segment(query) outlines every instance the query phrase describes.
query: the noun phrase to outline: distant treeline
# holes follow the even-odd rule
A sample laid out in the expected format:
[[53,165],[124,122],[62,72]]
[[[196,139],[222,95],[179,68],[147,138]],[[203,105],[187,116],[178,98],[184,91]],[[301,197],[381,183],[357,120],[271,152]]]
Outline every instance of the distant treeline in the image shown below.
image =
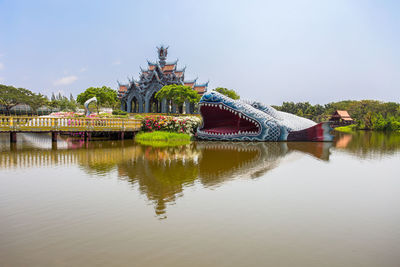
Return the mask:
[[67,97],[60,94],[52,94],[50,100],[47,96],[40,93],[36,93],[24,88],[18,88],[11,86],[0,84],[0,114],[11,115],[45,115],[55,111],[72,111],[74,112],[83,107],[84,102],[88,99],[96,96],[97,100],[96,106],[98,111],[100,107],[119,107],[120,105],[118,100],[116,91],[104,86],[100,88],[91,87],[87,89],[82,93],[78,95],[76,101],[71,93],[69,97]]
[[359,101],[349,100],[344,100],[346,101],[334,102],[323,105],[315,104],[317,105],[312,105],[308,102],[301,102],[297,103],[291,102],[285,102],[280,106],[273,106],[278,110],[294,114],[300,116],[308,118],[317,122],[328,121],[331,115],[337,110],[346,110],[354,120],[358,129],[389,131],[400,131],[400,103],[390,102],[384,102],[373,100],[363,100]]
[[69,98],[68,98],[60,94],[56,95],[53,92],[51,99],[48,99],[48,97],[39,93],[37,94],[27,89],[23,88],[17,88],[12,86],[4,85],[0,84],[0,113],[8,115],[42,115],[50,113],[50,112],[63,110],[74,111],[77,109],[77,103],[71,94]]

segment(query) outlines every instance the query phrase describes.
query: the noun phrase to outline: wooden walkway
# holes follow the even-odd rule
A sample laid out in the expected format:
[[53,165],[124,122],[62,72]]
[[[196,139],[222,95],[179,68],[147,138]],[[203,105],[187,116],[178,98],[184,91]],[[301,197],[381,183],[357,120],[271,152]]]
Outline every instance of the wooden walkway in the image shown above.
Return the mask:
[[41,117],[14,117],[0,116],[0,132],[10,132],[10,142],[16,142],[16,133],[33,132],[52,132],[52,140],[55,141],[57,137],[58,133],[64,132],[77,133],[75,132],[85,133],[86,136],[93,132],[113,132],[120,133],[122,140],[125,132],[136,132],[140,130],[141,126],[141,120],[135,119],[107,118],[63,118]]

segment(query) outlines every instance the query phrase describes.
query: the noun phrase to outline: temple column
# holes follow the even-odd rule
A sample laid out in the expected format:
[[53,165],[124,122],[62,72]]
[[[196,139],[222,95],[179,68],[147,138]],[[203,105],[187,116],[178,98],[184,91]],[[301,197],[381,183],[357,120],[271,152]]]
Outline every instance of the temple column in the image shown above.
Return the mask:
[[145,113],[150,113],[150,99],[146,99],[148,100],[145,100]]
[[191,114],[191,104],[187,99],[185,102],[185,113],[187,114]]
[[143,113],[144,112],[143,107],[143,103],[141,99],[140,101],[139,99],[138,104],[139,102],[138,113]]
[[171,113],[173,113],[173,114],[177,113],[177,109],[175,104],[173,102],[172,105],[172,109]]
[[195,106],[196,108],[195,103],[191,103],[191,108],[190,106],[191,112],[191,114],[199,113],[197,112],[195,112]]
[[161,113],[167,113],[167,101],[164,97],[161,102]]
[[131,101],[128,101],[126,105],[126,110],[125,110],[122,108],[120,109],[125,111],[131,113],[132,112],[131,108],[132,109],[131,105]]

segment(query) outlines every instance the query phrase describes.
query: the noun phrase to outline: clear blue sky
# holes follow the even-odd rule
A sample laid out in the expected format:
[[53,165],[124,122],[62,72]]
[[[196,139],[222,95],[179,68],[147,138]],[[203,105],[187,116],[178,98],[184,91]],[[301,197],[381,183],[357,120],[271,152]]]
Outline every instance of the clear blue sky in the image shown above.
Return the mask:
[[199,77],[199,81],[210,81],[209,89],[220,86],[235,89],[246,99],[257,99],[269,104],[279,104],[283,101],[309,101],[313,103],[324,103],[344,99],[375,99],[400,102],[400,1],[337,0],[327,1],[316,0],[312,1],[207,1],[148,1],[38,1],[0,0],[0,83],[22,87],[46,94],[61,91],[67,95],[71,92],[75,95],[88,87],[105,85],[117,89],[117,80],[125,82],[128,76],[138,78],[139,66],[146,67],[146,59],[156,60],[156,46],[163,44],[170,45],[168,60],[179,58],[179,65],[187,65],[186,78]]

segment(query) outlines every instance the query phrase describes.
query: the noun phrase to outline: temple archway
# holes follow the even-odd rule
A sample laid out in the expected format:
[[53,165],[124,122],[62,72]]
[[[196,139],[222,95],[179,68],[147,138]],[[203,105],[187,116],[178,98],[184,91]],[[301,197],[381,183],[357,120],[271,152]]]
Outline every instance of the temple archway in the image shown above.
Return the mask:
[[160,101],[158,101],[158,100],[155,96],[156,92],[154,92],[149,101],[150,103],[149,102],[150,108],[150,113],[159,113],[161,111],[160,106]]
[[134,113],[138,113],[139,110],[137,109],[139,109],[138,102],[137,98],[134,96],[131,101],[131,112]]

